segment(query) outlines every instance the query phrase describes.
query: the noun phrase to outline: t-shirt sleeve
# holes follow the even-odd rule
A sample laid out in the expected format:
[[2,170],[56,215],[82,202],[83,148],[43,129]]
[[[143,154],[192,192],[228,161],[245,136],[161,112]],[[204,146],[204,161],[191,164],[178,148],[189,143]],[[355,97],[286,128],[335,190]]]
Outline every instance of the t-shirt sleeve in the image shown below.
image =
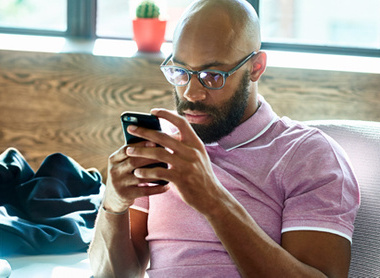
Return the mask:
[[360,199],[359,187],[348,158],[343,149],[330,137],[318,131],[316,131],[302,141],[289,160],[283,171],[282,182],[284,190],[285,200],[283,214],[282,232],[301,230],[310,230],[328,232],[340,235],[351,241],[354,227],[353,224],[359,207]]

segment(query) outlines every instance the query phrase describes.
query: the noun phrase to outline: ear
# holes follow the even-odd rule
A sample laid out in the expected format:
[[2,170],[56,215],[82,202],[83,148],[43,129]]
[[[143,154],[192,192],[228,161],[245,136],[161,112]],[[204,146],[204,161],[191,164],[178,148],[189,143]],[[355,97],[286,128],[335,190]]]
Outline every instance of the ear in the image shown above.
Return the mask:
[[252,56],[253,61],[251,69],[250,78],[252,82],[254,82],[258,81],[261,76],[265,71],[267,62],[267,55],[265,52],[261,51],[259,51],[253,58]]

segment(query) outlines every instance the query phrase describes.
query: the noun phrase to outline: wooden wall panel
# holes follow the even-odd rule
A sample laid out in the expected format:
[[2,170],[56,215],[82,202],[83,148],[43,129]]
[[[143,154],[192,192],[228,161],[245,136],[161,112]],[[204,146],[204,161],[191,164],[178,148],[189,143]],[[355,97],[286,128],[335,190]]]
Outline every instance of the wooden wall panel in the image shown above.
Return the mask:
[[[123,139],[119,116],[124,110],[148,111],[154,107],[172,108],[172,88],[166,81],[159,69],[161,59],[147,58],[127,58],[95,56],[84,54],[55,54],[9,51],[0,51],[0,153],[9,147],[15,147],[23,153],[32,167],[36,170],[44,158],[51,153],[60,152],[72,157],[86,168],[97,167],[105,177],[108,156],[123,144]],[[352,119],[380,121],[380,75],[292,69],[269,68],[260,81],[260,91],[271,104],[277,113],[299,120],[328,119]]]
[[366,120],[380,121],[380,74],[372,74],[345,72],[314,70],[291,69],[277,68],[269,68],[260,81],[260,91],[272,105],[275,111],[280,115],[285,115],[298,120],[337,119]]
[[56,152],[61,152],[72,157],[85,167],[96,167],[105,175],[108,156],[124,143],[119,116],[125,110],[135,110],[148,112],[154,106],[172,108],[171,86],[168,85],[158,68],[159,62],[138,58],[132,59],[104,57],[98,57],[82,54],[49,54],[0,51],[0,153],[8,147],[15,147],[23,153],[30,164],[36,170],[47,155]]

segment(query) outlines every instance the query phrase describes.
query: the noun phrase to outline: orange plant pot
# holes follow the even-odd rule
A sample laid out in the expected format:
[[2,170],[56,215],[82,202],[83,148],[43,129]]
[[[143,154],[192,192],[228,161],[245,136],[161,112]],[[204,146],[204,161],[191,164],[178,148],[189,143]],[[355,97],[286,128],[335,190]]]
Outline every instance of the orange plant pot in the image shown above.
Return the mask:
[[156,18],[138,18],[133,20],[133,26],[134,40],[136,41],[139,51],[148,52],[160,52],[161,46],[165,39],[165,35],[166,25],[167,21],[160,20]]

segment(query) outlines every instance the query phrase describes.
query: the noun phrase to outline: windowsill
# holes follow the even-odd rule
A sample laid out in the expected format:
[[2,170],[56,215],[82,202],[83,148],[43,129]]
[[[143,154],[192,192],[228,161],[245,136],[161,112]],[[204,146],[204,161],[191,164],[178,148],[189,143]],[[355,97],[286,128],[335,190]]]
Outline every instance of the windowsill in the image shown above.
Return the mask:
[[[161,53],[150,54],[138,52],[137,47],[134,41],[128,40],[98,39],[95,40],[67,39],[60,37],[30,36],[20,35],[0,34],[0,50],[30,51],[56,53],[87,53],[102,56],[128,57],[145,56],[155,56],[163,58],[169,55],[171,51],[171,43],[164,43],[161,49]],[[380,74],[380,58],[356,56],[307,53],[264,50],[268,55],[268,67],[311,69],[338,71],[372,73]]]

